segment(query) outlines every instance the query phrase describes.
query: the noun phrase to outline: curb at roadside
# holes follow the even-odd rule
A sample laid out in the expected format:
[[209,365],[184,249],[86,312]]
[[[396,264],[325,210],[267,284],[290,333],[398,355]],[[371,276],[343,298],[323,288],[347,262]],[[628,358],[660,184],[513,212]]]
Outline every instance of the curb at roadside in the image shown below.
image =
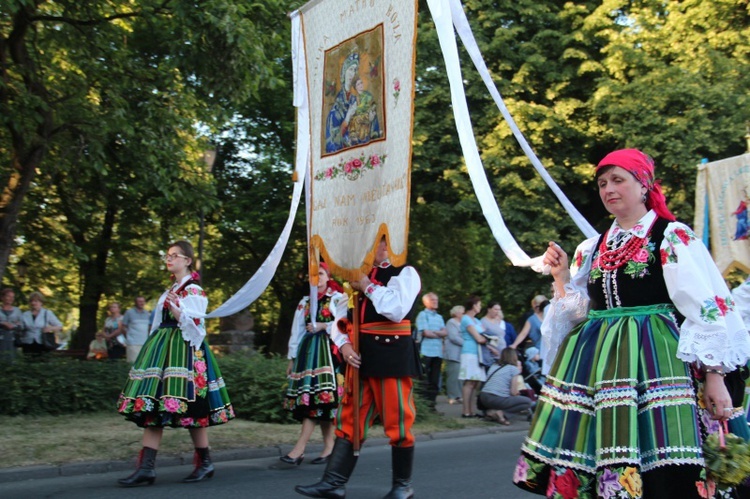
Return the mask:
[[[92,474],[98,474],[116,471],[132,471],[134,466],[134,460],[122,461],[77,462],[58,465],[35,466],[0,469],[0,483],[14,482],[35,479],[43,479]],[[283,450],[281,445],[271,447],[235,449],[212,451],[211,456],[214,463],[231,461],[281,457]],[[485,434],[523,432],[528,431],[528,427],[510,428],[503,426],[488,426],[418,435],[415,437],[417,442],[474,436]],[[166,456],[157,458],[160,467],[187,465],[193,463],[193,453],[175,457]],[[367,439],[363,447],[371,447],[388,445],[388,439],[384,437]],[[323,449],[320,444],[309,444],[310,451],[318,451]]]

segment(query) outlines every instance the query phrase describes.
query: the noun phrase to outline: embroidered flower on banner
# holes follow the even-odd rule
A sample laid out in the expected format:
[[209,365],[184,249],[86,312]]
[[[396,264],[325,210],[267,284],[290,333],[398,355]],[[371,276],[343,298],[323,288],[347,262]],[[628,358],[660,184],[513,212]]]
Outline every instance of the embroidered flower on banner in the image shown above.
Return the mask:
[[394,78],[393,83],[392,81],[393,87],[393,95],[395,100],[395,104],[396,106],[398,102],[398,98],[401,90],[400,81],[398,78]]
[[362,155],[358,157],[343,159],[337,164],[316,173],[313,180],[320,181],[342,177],[353,181],[359,179],[366,171],[375,169],[384,165],[387,155],[373,154],[369,156]]

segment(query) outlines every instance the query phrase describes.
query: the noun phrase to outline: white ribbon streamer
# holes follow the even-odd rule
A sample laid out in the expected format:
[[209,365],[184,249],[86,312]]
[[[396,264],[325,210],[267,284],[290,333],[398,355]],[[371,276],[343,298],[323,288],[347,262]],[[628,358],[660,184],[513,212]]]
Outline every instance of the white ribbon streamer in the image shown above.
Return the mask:
[[542,272],[542,257],[530,258],[520,247],[507,229],[487,179],[476,145],[463,86],[462,78],[450,7],[448,0],[427,0],[436,27],[450,85],[451,98],[459,139],[467,167],[477,198],[494,237],[514,266],[528,266],[539,272]]
[[596,231],[580,213],[569,200],[557,185],[537,157],[514,121],[493,81],[484,61],[470,27],[460,0],[449,0],[453,23],[455,28],[481,77],[506,121],[510,127],[516,139],[536,170],[561,203],[578,227],[587,238],[597,235]]
[[[293,225],[308,171],[309,157],[309,112],[306,89],[304,91],[305,79],[305,60],[299,16],[295,13],[291,16],[292,26],[292,53],[295,85],[294,94],[294,103],[298,108],[298,145],[295,161],[295,170],[297,180],[294,184],[291,206],[286,224],[278,240],[266,259],[256,272],[243,287],[216,309],[204,317],[214,318],[232,315],[244,309],[255,301],[265,290],[275,274],[288,242]],[[306,137],[306,140],[300,140],[299,137]]]

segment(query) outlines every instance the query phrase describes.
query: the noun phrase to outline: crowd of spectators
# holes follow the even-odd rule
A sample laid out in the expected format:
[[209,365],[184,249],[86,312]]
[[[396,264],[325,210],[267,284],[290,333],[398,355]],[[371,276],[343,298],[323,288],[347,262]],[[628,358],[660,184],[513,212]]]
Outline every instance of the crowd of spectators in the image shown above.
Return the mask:
[[[42,293],[33,292],[28,295],[28,310],[22,311],[16,304],[16,292],[11,288],[0,289],[0,361],[13,360],[21,350],[24,355],[39,356],[65,347],[62,338],[63,324],[53,311],[44,306],[45,297]],[[152,315],[145,308],[146,299],[140,295],[135,301],[135,306],[121,316],[119,303],[109,303],[107,317],[101,330],[97,331],[95,339],[90,343],[86,358],[93,360],[127,358],[132,363],[148,335]]]
[[548,301],[544,295],[536,295],[531,301],[531,311],[524,316],[524,325],[519,333],[505,318],[501,304],[497,301],[489,301],[484,315],[480,297],[470,296],[464,304],[451,307],[447,323],[438,310],[439,298],[433,291],[423,294],[424,309],[417,314],[415,336],[419,343],[424,372],[422,392],[433,408],[438,394],[445,393],[449,404],[462,404],[462,418],[482,418],[502,424],[510,424],[504,413],[519,413],[530,419],[537,395],[543,383],[540,354],[541,340],[539,329]]

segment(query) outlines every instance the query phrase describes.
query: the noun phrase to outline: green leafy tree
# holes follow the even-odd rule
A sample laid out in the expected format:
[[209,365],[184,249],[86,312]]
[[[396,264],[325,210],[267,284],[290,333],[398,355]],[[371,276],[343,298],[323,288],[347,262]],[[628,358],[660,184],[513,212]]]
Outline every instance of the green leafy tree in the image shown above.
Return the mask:
[[[263,88],[273,88],[277,81],[275,65],[265,57],[264,46],[277,40],[280,34],[268,32],[257,20],[264,15],[284,15],[279,2],[251,4],[226,0],[203,2],[200,9],[188,2],[147,0],[125,4],[106,2],[7,2],[3,9],[0,49],[3,77],[0,89],[0,152],[3,157],[4,196],[0,204],[0,276],[4,271],[16,234],[16,222],[31,188],[40,189],[38,198],[47,217],[56,218],[78,266],[81,278],[81,335],[75,346],[84,346],[93,335],[99,298],[114,283],[107,265],[117,243],[118,230],[131,235],[141,227],[146,237],[154,235],[154,225],[159,243],[185,235],[186,224],[180,221],[188,205],[195,208],[211,204],[211,181],[197,159],[201,146],[195,126],[200,123],[209,128],[227,120],[236,106]],[[25,239],[34,237],[20,230]]]

